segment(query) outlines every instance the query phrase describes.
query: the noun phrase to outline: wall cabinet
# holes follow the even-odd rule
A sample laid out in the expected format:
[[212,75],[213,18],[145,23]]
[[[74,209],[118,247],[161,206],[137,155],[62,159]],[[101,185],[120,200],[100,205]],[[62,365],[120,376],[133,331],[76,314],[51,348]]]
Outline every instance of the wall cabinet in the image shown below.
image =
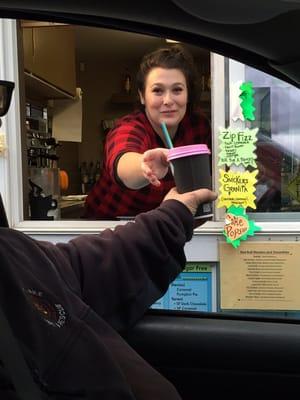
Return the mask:
[[[68,25],[47,25],[43,26],[22,26],[23,35],[24,63],[25,73],[29,74],[32,80],[35,76],[40,84],[44,83],[52,86],[62,92],[64,92],[68,95],[75,96],[76,92],[75,46],[75,32],[73,27]],[[55,99],[56,95],[52,93],[51,97]],[[61,98],[62,94],[56,96]]]

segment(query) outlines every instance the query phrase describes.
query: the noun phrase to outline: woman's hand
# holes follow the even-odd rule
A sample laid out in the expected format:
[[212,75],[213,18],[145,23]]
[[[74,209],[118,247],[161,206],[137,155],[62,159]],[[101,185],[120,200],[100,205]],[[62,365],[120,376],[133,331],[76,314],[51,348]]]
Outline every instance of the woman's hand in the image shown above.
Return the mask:
[[167,174],[169,167],[169,163],[167,159],[168,155],[168,149],[162,148],[156,148],[154,149],[148,150],[144,153],[142,157],[141,168],[143,175],[149,182],[155,186],[160,186],[160,180]]

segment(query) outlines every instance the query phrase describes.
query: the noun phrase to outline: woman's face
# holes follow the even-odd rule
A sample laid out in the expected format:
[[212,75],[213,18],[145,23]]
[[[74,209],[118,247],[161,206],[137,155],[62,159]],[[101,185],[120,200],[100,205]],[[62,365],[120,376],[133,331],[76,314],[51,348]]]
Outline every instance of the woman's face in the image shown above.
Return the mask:
[[148,118],[155,131],[161,135],[161,123],[165,122],[171,137],[175,134],[178,126],[185,114],[187,106],[188,96],[187,84],[186,79],[181,70],[177,69],[168,69],[157,67],[149,71],[146,79],[144,96],[141,92],[140,95],[141,102],[145,105],[145,111]]

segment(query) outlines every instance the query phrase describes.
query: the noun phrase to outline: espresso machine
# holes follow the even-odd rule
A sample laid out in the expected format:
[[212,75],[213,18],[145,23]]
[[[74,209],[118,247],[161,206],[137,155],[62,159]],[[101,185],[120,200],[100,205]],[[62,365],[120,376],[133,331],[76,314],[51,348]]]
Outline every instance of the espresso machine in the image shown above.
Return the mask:
[[49,129],[47,109],[27,103],[26,108],[27,151],[28,160],[29,196],[29,209],[30,219],[39,220],[52,220],[60,219],[59,201],[60,195],[59,174],[57,150],[59,144],[52,135],[51,129]]
[[59,201],[60,197],[59,170],[58,168],[41,168],[31,167],[29,170],[29,198],[30,218],[33,220],[59,220],[60,216]]

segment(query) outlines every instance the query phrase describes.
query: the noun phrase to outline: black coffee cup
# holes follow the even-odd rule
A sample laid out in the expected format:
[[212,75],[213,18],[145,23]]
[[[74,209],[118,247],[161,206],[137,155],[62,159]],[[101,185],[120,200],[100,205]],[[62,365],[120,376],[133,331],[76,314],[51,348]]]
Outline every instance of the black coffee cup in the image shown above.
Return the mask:
[[[178,193],[183,193],[202,188],[212,189],[212,182],[210,168],[210,151],[205,144],[198,144],[194,145],[181,146],[169,149],[168,159],[171,163],[171,167]],[[195,215],[196,219],[208,218],[213,216],[212,203],[205,203],[199,205]]]

